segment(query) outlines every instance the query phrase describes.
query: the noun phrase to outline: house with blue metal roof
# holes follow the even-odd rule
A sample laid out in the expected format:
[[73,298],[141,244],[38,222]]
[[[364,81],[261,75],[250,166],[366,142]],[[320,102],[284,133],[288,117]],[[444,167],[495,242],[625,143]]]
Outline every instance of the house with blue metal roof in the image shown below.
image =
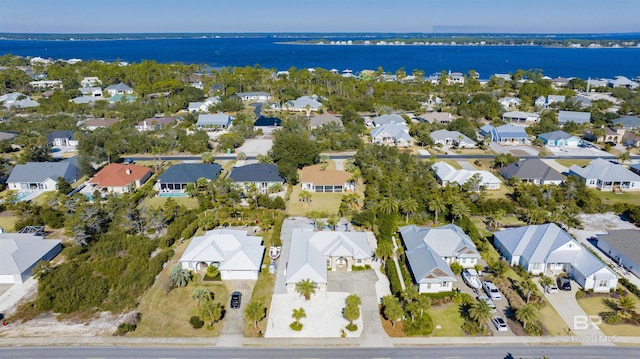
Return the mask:
[[221,172],[221,165],[214,163],[210,164],[202,163],[182,163],[170,167],[159,176],[154,187],[158,192],[158,196],[166,196],[185,195],[186,186],[192,183],[196,183],[201,177],[209,181],[213,181],[217,179]]
[[503,144],[523,144],[527,142],[529,137],[525,130],[525,127],[512,124],[506,124],[498,127],[494,127],[490,125],[486,125],[481,128],[481,134],[484,133],[489,135],[492,142]]
[[477,264],[480,256],[473,242],[469,237],[460,227],[454,224],[448,224],[434,228],[426,228],[413,225],[404,226],[398,229],[404,244],[406,257],[415,282],[419,287],[419,293],[431,293],[445,291],[452,291],[453,283],[457,281],[449,265],[455,262],[466,268],[472,268]]
[[596,292],[607,292],[616,288],[618,277],[608,266],[580,244],[565,231],[554,223],[549,223],[542,225],[533,225],[499,231],[494,233],[494,244],[497,249],[511,265],[521,265],[528,272],[534,275],[554,276],[566,272],[581,286],[586,290],[592,289]]
[[218,113],[214,114],[200,114],[197,119],[196,126],[197,129],[206,129],[204,130],[213,129],[219,129],[228,128],[231,124],[233,119],[230,115],[223,113]]
[[253,186],[262,193],[268,193],[271,188],[277,184],[282,185],[284,184],[284,179],[280,176],[277,165],[262,163],[257,163],[238,167],[233,167],[229,176],[230,180],[245,191],[249,190]]
[[566,148],[564,147],[573,148],[577,148],[580,142],[580,139],[562,130],[559,130],[540,134],[536,137],[541,140],[546,146],[551,147]]

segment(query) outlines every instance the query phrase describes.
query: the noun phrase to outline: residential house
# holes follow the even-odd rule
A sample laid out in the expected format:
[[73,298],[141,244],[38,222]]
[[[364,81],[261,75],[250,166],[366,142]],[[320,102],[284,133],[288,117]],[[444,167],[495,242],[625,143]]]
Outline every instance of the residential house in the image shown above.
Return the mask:
[[373,120],[373,124],[376,128],[377,127],[387,124],[402,124],[406,125],[408,123],[407,122],[401,115],[397,114],[385,114],[375,117]]
[[448,124],[456,118],[451,113],[445,112],[428,112],[419,116],[418,120],[422,122],[435,123]]
[[580,139],[566,132],[561,130],[554,131],[540,134],[536,137],[539,139],[548,147],[557,148],[577,148],[580,143]]
[[108,128],[121,121],[121,119],[115,118],[88,118],[81,124],[86,130],[93,131],[100,128]]
[[459,148],[472,148],[476,146],[476,143],[463,134],[457,131],[437,130],[430,133],[430,136],[436,145],[439,144],[445,146],[455,146]]
[[616,191],[627,190],[631,191],[640,190],[640,176],[632,172],[623,166],[600,158],[590,161],[590,164],[584,167],[580,167],[577,165],[572,165],[569,169],[569,175],[573,175],[577,176],[585,183],[588,188],[597,188],[601,190]]
[[556,103],[565,102],[566,98],[565,96],[557,95],[548,95],[546,98],[542,96],[538,97],[534,102],[535,106],[536,106],[541,109],[545,109],[549,108],[552,104]]
[[135,127],[138,132],[154,131],[165,127],[174,124],[176,120],[172,117],[151,117],[137,123]]
[[540,159],[536,158],[529,159],[523,160],[508,165],[502,168],[501,174],[506,179],[517,178],[524,182],[533,183],[538,185],[547,184],[553,184],[560,185],[564,180],[564,176],[552,168]]
[[288,292],[295,292],[296,283],[306,280],[310,280],[316,283],[318,291],[325,292],[328,282],[328,271],[351,271],[355,265],[362,267],[368,264],[370,265],[373,252],[369,245],[368,234],[363,232],[314,231],[306,228],[295,228],[292,233],[289,251],[289,255],[285,264],[287,270],[285,281]]
[[611,230],[606,234],[597,234],[597,246],[602,252],[606,254],[619,266],[639,277],[640,277],[640,231],[636,229],[623,229],[619,230]]
[[640,163],[638,163],[630,165],[629,169],[633,172],[639,175],[640,175]]
[[263,134],[269,134],[273,132],[277,128],[282,126],[282,119],[275,117],[267,117],[260,115],[254,123],[254,130],[262,130]]
[[553,79],[552,80],[552,86],[557,89],[563,88],[567,87],[571,78],[558,77]]
[[503,121],[512,122],[528,123],[532,123],[539,122],[540,118],[540,114],[521,111],[510,111],[504,113],[502,117]]
[[269,101],[271,100],[271,96],[269,93],[265,92],[239,92],[241,93],[236,93],[236,97],[237,96],[245,102],[264,102]]
[[210,182],[216,180],[220,174],[222,169],[220,165],[214,163],[210,164],[202,163],[182,163],[171,166],[160,175],[159,175],[154,186],[157,191],[159,196],[182,194],[186,195],[185,190],[189,184],[195,184],[201,177]]
[[29,82],[29,85],[33,88],[38,90],[55,89],[62,89],[63,87],[62,81],[58,80],[40,80],[38,81],[33,81]]
[[221,129],[228,128],[232,123],[233,118],[229,115],[225,113],[218,113],[214,114],[200,114],[197,119],[196,126],[197,129],[203,129],[207,130],[214,129]]
[[630,132],[626,132],[623,136],[622,140],[622,144],[629,147],[640,147],[640,136],[639,136],[634,133]]
[[229,176],[230,180],[243,188],[244,192],[248,190],[253,186],[259,191],[264,194],[268,193],[270,188],[277,184],[282,185],[284,184],[284,179],[280,176],[277,165],[262,163],[257,163],[238,167],[233,167]]
[[87,96],[91,97],[102,98],[103,96],[102,89],[99,87],[82,87],[78,89],[80,92],[82,96]]
[[14,132],[0,131],[0,141],[12,141],[16,138],[18,134]]
[[188,112],[192,113],[195,112],[208,112],[210,107],[216,105],[221,102],[219,96],[208,97],[204,102],[190,102],[188,106]]
[[152,173],[150,168],[133,164],[110,163],[94,175],[87,183],[86,192],[92,193],[96,190],[105,193],[116,193],[118,194],[132,192],[141,186],[151,177]]
[[640,117],[636,116],[625,116],[612,120],[612,124],[617,127],[620,127],[626,130],[636,130],[640,129]]
[[97,77],[84,77],[83,80],[80,81],[80,85],[83,87],[87,88],[89,87],[93,87],[97,85],[102,85],[102,81]]
[[85,96],[80,96],[74,98],[70,100],[76,104],[93,104],[97,101],[102,101],[107,100],[103,97]]
[[193,237],[187,248],[179,260],[179,262],[184,269],[196,271],[206,270],[208,266],[212,265],[218,268],[222,280],[257,280],[261,267],[265,249],[262,243],[262,238],[257,236],[249,236],[246,231],[226,229],[208,230],[204,235]]
[[13,108],[21,109],[38,107],[40,104],[36,101],[32,100],[29,98],[25,99],[23,99],[15,101],[8,106],[4,106],[8,108],[14,107]]
[[133,94],[133,89],[125,84],[121,82],[119,84],[111,85],[106,88],[107,93],[111,96],[118,95]]
[[37,266],[40,261],[51,261],[62,251],[61,240],[51,239],[45,239],[42,236],[31,233],[0,233],[0,284],[22,284],[32,276],[33,269]]
[[356,182],[353,179],[353,174],[349,172],[338,170],[323,169],[322,165],[313,165],[302,168],[301,172],[300,181],[302,190],[313,192],[336,192],[355,191]]
[[507,81],[511,81],[512,79],[510,74],[503,74],[495,73],[495,74],[491,76],[494,77]]
[[521,265],[528,272],[534,275],[541,275],[554,276],[566,272],[581,286],[586,290],[592,289],[596,292],[607,292],[616,288],[618,277],[608,266],[580,244],[566,232],[552,222],[544,225],[533,225],[499,231],[494,233],[494,245],[511,265]]
[[577,96],[571,99],[582,109],[584,109],[592,106],[592,103],[590,99],[584,96]]
[[302,112],[306,112],[308,118],[311,112],[318,112],[322,107],[322,103],[318,101],[318,96],[313,95],[311,96],[303,96],[287,102],[281,107],[285,110],[289,111]]
[[379,145],[386,145],[400,147],[410,147],[413,143],[413,138],[409,134],[409,130],[405,121],[405,124],[388,123],[375,128],[370,131],[370,135],[372,139],[372,143]]
[[569,122],[573,122],[579,124],[590,123],[591,119],[591,114],[588,112],[564,111],[559,111],[558,116],[558,122],[561,124],[565,124]]
[[624,76],[615,76],[614,79],[609,81],[609,86],[614,88],[618,88],[622,87],[627,88],[631,90],[634,90],[640,85],[636,82],[631,80]]
[[132,95],[130,94],[115,94],[108,98],[107,101],[112,104],[115,103],[123,102],[127,102],[132,103],[130,102],[135,102],[136,98]]
[[13,92],[0,96],[0,103],[3,103],[4,107],[8,109],[11,108],[17,108],[19,109],[36,107],[40,105],[38,102],[31,100],[31,97],[18,92]]
[[434,106],[438,106],[442,104],[442,99],[436,95],[430,94],[426,102],[421,103],[421,105],[422,107],[433,108]]
[[587,130],[584,135],[585,140],[596,142],[608,142],[616,144],[622,143],[624,138],[627,134],[626,130],[622,128],[604,128],[604,134],[602,135],[595,134],[594,132]]
[[403,226],[399,230],[405,249],[405,253],[414,281],[419,287],[419,293],[430,293],[453,290],[453,283],[457,281],[450,267],[450,263],[459,263],[462,267],[471,268],[478,264],[480,256],[473,242],[461,228],[454,224],[449,224],[434,228],[424,228],[413,225]]
[[66,147],[70,147],[75,148],[78,146],[79,142],[75,137],[74,131],[68,130],[61,130],[57,131],[53,131],[46,136],[49,146]]
[[514,97],[504,97],[497,100],[502,105],[505,110],[510,108],[514,108],[520,105],[522,101],[518,98]]
[[464,75],[460,72],[449,72],[448,77],[448,83],[451,84],[464,84],[465,80],[465,79]]
[[80,178],[80,171],[76,163],[68,160],[69,161],[51,162],[29,162],[25,164],[19,164],[14,167],[7,179],[8,189],[22,192],[43,191],[53,191],[57,190],[57,181],[59,177],[64,178],[68,183],[72,183],[76,181]]
[[341,121],[340,117],[330,114],[322,114],[315,116],[311,117],[309,125],[311,129],[314,129],[329,124],[334,124],[342,127],[343,125],[342,121]]
[[500,188],[501,182],[498,178],[489,171],[481,170],[470,170],[464,169],[458,170],[445,162],[437,162],[431,167],[435,172],[437,180],[443,187],[450,183],[454,183],[461,186],[467,183],[472,184],[474,190],[478,191],[482,189],[491,190],[496,190]]
[[481,128],[481,134],[483,135],[488,134],[492,142],[496,142],[502,144],[522,144],[527,143],[529,137],[526,132],[525,127],[512,124],[506,124],[498,127],[494,127],[490,125],[486,125]]

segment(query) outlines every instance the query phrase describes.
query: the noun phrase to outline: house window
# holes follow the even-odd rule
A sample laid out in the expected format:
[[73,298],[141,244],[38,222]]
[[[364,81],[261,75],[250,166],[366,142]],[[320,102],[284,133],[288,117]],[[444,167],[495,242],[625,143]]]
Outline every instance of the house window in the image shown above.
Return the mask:
[[530,266],[530,270],[534,271],[542,269],[541,268],[541,263],[532,263]]
[[358,264],[362,264],[362,259],[357,259],[356,262]]
[[608,280],[599,280],[597,284],[597,287],[601,288],[608,287]]
[[328,258],[327,257],[326,262],[327,267],[331,267],[331,260],[332,259]]

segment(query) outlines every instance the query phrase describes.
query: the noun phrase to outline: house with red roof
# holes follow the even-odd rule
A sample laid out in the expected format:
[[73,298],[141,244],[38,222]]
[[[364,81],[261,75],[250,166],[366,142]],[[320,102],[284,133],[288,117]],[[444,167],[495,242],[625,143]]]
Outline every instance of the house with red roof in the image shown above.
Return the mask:
[[125,164],[111,163],[97,173],[89,180],[87,185],[91,193],[96,190],[105,193],[123,193],[132,192],[144,184],[151,176],[152,172],[150,168],[133,164]]

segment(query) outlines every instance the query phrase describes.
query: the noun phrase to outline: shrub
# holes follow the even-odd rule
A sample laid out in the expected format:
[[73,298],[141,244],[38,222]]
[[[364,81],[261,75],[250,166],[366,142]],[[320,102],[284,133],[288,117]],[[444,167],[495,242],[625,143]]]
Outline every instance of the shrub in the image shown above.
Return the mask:
[[398,275],[394,261],[388,259],[385,263],[385,272],[390,282],[391,291],[394,295],[398,296],[402,292],[402,288],[400,279]]
[[640,290],[635,284],[631,283],[628,279],[624,278],[620,278],[619,281],[619,283],[623,285],[625,287],[632,293],[640,297]]
[[352,323],[348,324],[345,328],[350,331],[353,332],[357,330],[358,328],[356,324],[350,324]]
[[457,262],[454,262],[450,264],[450,268],[455,275],[458,275],[462,273],[463,269],[462,265],[461,264]]
[[581,289],[580,290],[576,292],[576,299],[581,299],[585,297],[585,291]]
[[203,321],[197,316],[192,316],[189,321],[189,322],[192,326],[195,329],[199,329],[203,327],[204,325],[204,321]]
[[129,332],[132,332],[136,330],[137,326],[134,324],[124,323],[120,323],[115,333],[115,335],[120,336],[122,336]]
[[370,265],[368,264],[363,265],[365,266],[358,266],[356,265],[352,266],[352,271],[359,271],[368,270],[372,269]]
[[415,316],[415,320],[404,320],[404,331],[407,336],[427,336],[432,334],[434,327],[432,319],[426,312],[421,316]]
[[289,326],[292,330],[297,331],[301,331],[303,324],[299,322],[293,321]]
[[479,323],[474,320],[468,318],[462,326],[462,329],[466,334],[471,335],[480,335],[487,334],[488,332],[486,325],[482,324]]
[[535,322],[528,323],[524,330],[527,335],[534,336],[539,336],[543,335],[543,331],[541,323],[537,321]]

